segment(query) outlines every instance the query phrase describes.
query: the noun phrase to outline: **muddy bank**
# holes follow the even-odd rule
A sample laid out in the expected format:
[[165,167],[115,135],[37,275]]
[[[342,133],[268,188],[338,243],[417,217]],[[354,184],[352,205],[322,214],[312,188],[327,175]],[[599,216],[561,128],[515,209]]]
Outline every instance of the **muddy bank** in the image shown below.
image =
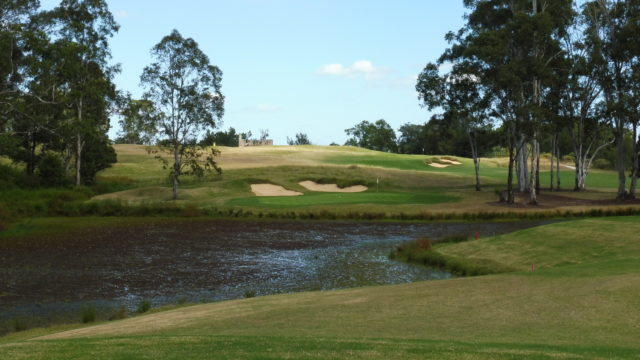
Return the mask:
[[81,305],[86,303],[115,308],[123,305],[132,310],[142,299],[151,300],[156,306],[181,300],[193,302],[240,298],[249,293],[260,295],[297,291],[320,290],[445,278],[451,275],[441,271],[422,268],[388,260],[387,255],[399,243],[425,235],[435,238],[454,233],[479,234],[486,237],[540,224],[531,222],[474,224],[468,223],[424,223],[297,222],[222,221],[212,221],[146,225],[85,231],[79,233],[0,244],[0,320],[25,315],[41,315],[77,311]]

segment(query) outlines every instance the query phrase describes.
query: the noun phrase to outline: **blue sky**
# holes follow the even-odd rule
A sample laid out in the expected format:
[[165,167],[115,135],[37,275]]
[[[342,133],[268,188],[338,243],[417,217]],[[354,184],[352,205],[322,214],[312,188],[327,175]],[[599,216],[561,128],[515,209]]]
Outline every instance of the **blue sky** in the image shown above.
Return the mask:
[[[106,0],[121,28],[111,41],[113,62],[122,64],[122,71],[116,78],[117,87],[140,97],[139,78],[143,68],[151,62],[149,50],[173,29],[197,41],[200,47],[223,72],[222,91],[226,98],[222,129],[233,127],[240,132],[252,131],[256,135],[263,129],[268,129],[276,144],[282,145],[297,132],[306,132],[314,144],[344,143],[347,138],[344,130],[363,120],[374,121],[383,117],[396,130],[404,123],[424,123],[430,114],[420,107],[414,88],[416,77],[427,62],[436,60],[448,44],[443,40],[446,32],[459,29],[463,24],[464,7],[461,0],[209,0],[185,0],[179,1],[157,0]],[[57,0],[40,0],[44,9],[57,5]],[[117,130],[117,120],[113,119],[110,134],[113,138]]]

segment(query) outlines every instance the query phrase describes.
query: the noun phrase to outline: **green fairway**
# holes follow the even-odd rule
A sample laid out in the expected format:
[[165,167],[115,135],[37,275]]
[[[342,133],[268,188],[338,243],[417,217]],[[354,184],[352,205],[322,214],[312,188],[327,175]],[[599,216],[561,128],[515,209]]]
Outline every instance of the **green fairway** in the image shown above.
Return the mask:
[[[492,205],[498,198],[494,191],[505,188],[506,174],[506,159],[482,159],[480,172],[483,191],[475,192],[475,174],[472,160],[459,157],[443,157],[457,160],[462,164],[439,168],[425,164],[425,160],[441,158],[432,156],[392,154],[351,147],[329,146],[272,146],[274,147],[221,148],[220,165],[223,170],[223,175],[210,174],[202,178],[182,176],[178,203],[189,203],[199,207],[213,207],[225,209],[243,209],[277,212],[287,208],[312,211],[330,211],[344,214],[354,210],[391,214],[433,212],[485,212],[506,211]],[[92,200],[116,200],[133,203],[165,203],[171,200],[171,189],[168,179],[168,174],[143,146],[115,145],[120,162],[99,174],[97,188],[103,190]],[[587,186],[594,191],[581,193],[563,192],[560,196],[591,201],[611,199],[617,183],[614,172],[595,170],[587,178]],[[352,194],[312,192],[297,184],[305,180],[332,181],[342,184],[366,184],[370,189],[363,193]],[[303,193],[303,196],[288,198],[259,197],[251,192],[250,185],[262,183],[277,184],[287,189]],[[573,188],[573,171],[565,166],[561,172],[562,184],[565,189]],[[583,210],[591,205],[561,201],[555,201],[554,206]],[[549,175],[542,164],[541,184],[543,191],[549,184]],[[536,211],[535,207],[515,211]]]
[[231,200],[227,204],[233,206],[260,207],[295,207],[321,205],[342,205],[365,204],[388,205],[419,204],[436,204],[458,200],[455,196],[439,193],[421,193],[417,194],[407,193],[391,193],[385,192],[377,193],[373,192],[371,193],[318,193],[308,194],[304,196],[282,197],[250,197]]
[[[510,359],[622,359],[635,358],[640,351],[640,251],[637,235],[640,231],[640,216],[563,222],[464,243],[439,245],[435,248],[452,256],[483,258],[524,270],[507,274],[335,291],[303,293],[262,297],[193,306],[56,334],[49,337],[29,340],[53,331],[35,330],[14,334],[0,340],[0,358],[32,359],[147,358],[357,358]],[[540,265],[534,273],[530,271],[530,262]]]

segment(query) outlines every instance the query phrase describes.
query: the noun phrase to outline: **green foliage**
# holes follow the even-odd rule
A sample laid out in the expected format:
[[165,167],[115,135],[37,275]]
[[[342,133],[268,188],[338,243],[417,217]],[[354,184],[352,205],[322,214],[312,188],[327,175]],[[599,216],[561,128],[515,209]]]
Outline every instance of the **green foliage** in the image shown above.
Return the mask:
[[121,306],[116,310],[109,316],[108,320],[112,321],[115,320],[119,320],[127,318],[127,312],[125,307],[123,306]]
[[231,127],[226,131],[219,131],[214,133],[209,130],[207,130],[203,138],[198,144],[203,147],[216,146],[239,147],[238,139],[238,135],[233,127]]
[[142,300],[137,306],[136,311],[139,313],[143,313],[147,312],[152,308],[152,304],[150,301],[146,300]]
[[96,321],[96,314],[97,312],[95,306],[86,305],[82,307],[81,312],[81,319],[82,323],[86,324],[87,323],[92,323]]
[[37,168],[37,175],[41,184],[48,187],[59,187],[67,185],[69,182],[67,178],[63,163],[59,156],[53,153],[48,153],[40,158]]
[[127,97],[123,108],[120,112],[122,118],[118,121],[121,129],[115,141],[118,144],[129,144],[152,145],[153,141],[158,133],[158,129],[156,128],[158,115],[155,111],[153,104],[147,100],[137,100]]
[[[183,38],[175,29],[151,49],[154,62],[145,68],[141,77],[141,83],[146,89],[144,98],[154,104],[155,111],[158,115],[155,126],[161,130],[163,144],[173,152],[171,174],[173,181],[173,199],[177,200],[178,194],[179,178],[186,164],[196,174],[202,173],[203,169],[199,161],[199,152],[196,148],[196,140],[201,131],[215,127],[224,114],[224,97],[221,92],[222,71],[217,67],[210,64],[209,59],[199,48],[197,43],[191,38]],[[213,159],[217,152],[213,149],[205,164],[219,170]],[[162,166],[168,167],[165,159]]]
[[13,318],[11,321],[11,325],[12,331],[17,332],[21,332],[27,330],[27,326],[24,320],[20,318]]
[[385,152],[397,152],[396,137],[395,133],[388,123],[383,118],[373,123],[371,123],[365,120],[351,128],[345,130],[346,134],[351,136],[344,145],[355,146]]
[[311,145],[311,142],[308,137],[306,133],[305,133],[299,132],[301,133],[296,133],[295,138],[291,139],[287,137],[287,144],[290,145]]

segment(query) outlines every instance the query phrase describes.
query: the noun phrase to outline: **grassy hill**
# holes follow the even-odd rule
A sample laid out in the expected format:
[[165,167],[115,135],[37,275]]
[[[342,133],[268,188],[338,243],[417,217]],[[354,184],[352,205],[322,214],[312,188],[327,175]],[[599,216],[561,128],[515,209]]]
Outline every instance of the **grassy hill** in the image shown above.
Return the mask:
[[[482,192],[476,192],[473,166],[471,159],[457,158],[462,164],[441,168],[428,166],[424,160],[435,158],[430,156],[391,154],[350,147],[322,146],[275,146],[273,147],[221,148],[220,165],[224,171],[221,176],[210,174],[203,178],[183,177],[179,203],[187,202],[200,207],[241,208],[256,211],[281,211],[285,209],[341,212],[358,211],[408,213],[470,211],[501,211],[494,204],[497,200],[496,189],[503,189],[506,181],[506,163],[504,159],[482,159],[481,166]],[[172,198],[167,171],[142,146],[128,145],[116,145],[119,162],[99,175],[99,188],[105,189],[95,200],[115,199],[133,203],[163,202]],[[588,201],[611,199],[616,186],[616,175],[612,172],[595,170],[589,175],[588,184],[592,191],[584,193],[565,192],[553,193],[553,199],[541,199],[542,206],[583,208],[591,206]],[[321,193],[308,190],[297,183],[306,180],[368,185],[369,189],[363,193]],[[250,184],[267,183],[278,185],[305,194],[298,197],[257,197],[250,191]],[[565,188],[573,188],[573,170],[563,166],[562,180]],[[543,188],[548,187],[549,173],[542,170],[541,179]],[[578,201],[563,201],[567,197]],[[542,169],[549,165],[543,162]]]
[[[451,256],[474,257],[504,264],[523,271],[507,274],[335,291],[279,295],[185,307],[169,311],[62,332],[50,329],[28,331],[0,339],[0,358],[14,359],[175,358],[203,359],[208,358],[294,358],[511,359],[622,359],[637,358],[640,350],[640,248],[637,235],[640,231],[640,216],[562,222],[491,238],[455,244],[442,244],[436,249]],[[533,262],[540,265],[535,273],[528,270]]]

